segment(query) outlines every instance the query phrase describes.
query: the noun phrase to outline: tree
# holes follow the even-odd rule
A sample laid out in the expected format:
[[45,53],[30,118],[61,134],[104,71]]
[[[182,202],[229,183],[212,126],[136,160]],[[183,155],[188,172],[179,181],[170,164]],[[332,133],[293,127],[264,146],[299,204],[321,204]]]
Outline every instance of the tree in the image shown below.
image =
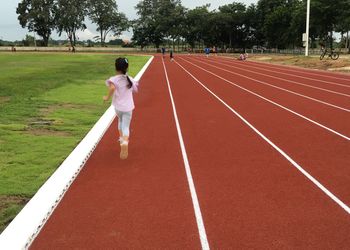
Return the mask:
[[159,29],[164,36],[171,39],[173,43],[173,47],[175,46],[174,41],[178,39],[182,34],[183,27],[184,23],[185,8],[181,5],[181,1],[177,0],[164,0],[160,1],[159,8],[157,12],[158,17],[157,20],[158,25],[160,26]]
[[111,45],[120,45],[118,46],[124,45],[124,41],[121,39],[113,39],[115,40],[110,40],[109,43]]
[[245,25],[244,26],[245,18],[245,13],[246,9],[245,5],[241,3],[234,2],[231,4],[226,5],[219,7],[219,9],[221,14],[226,17],[226,23],[225,27],[224,27],[227,33],[227,35],[229,39],[229,45],[231,49],[235,43],[238,47],[239,46],[243,45],[243,41]]
[[55,28],[55,15],[57,11],[55,4],[55,0],[22,0],[18,5],[16,12],[18,15],[18,19],[22,28],[27,27],[30,32],[35,32],[43,38],[44,46],[48,46],[49,39],[53,29]]
[[[350,29],[350,1],[348,0],[343,2],[343,5],[341,9],[341,13],[339,17],[338,21],[335,28],[336,31],[341,33],[342,37],[342,42],[344,42],[344,47],[348,49],[348,53],[350,53],[349,33]],[[345,38],[344,35],[344,34],[346,34]]]
[[208,23],[209,21],[210,13],[208,9],[211,6],[207,5],[206,5],[190,10],[188,10],[185,15],[185,23],[184,25],[185,27],[182,35],[190,46],[194,49],[196,42],[201,43],[203,42],[209,27]]
[[140,20],[136,20],[132,22],[133,32],[133,37],[132,39],[135,44],[140,46],[141,48],[142,49],[153,42],[152,41],[150,34],[152,33],[149,33],[150,27],[146,25],[142,22]]
[[206,21],[211,24],[209,26],[205,26],[207,27],[207,31],[202,31],[202,37],[206,46],[219,46],[223,47],[227,45],[228,42],[228,38],[227,33],[225,28],[227,24],[227,17],[220,12],[215,11],[211,11],[213,12],[208,13]]
[[118,7],[115,0],[88,0],[89,9],[88,10],[89,16],[93,23],[97,24],[97,29],[100,33],[101,46],[103,46],[108,35],[111,31],[116,36],[120,35],[124,31],[128,29],[129,23],[126,17],[123,13],[118,13]]
[[283,5],[285,2],[285,0],[259,0],[256,7],[256,30],[255,34],[258,46],[259,45],[266,45],[266,35],[265,31],[266,25],[265,25],[267,17],[270,14],[278,7]]
[[312,0],[311,3],[312,14],[311,25],[314,26],[315,30],[318,35],[320,39],[326,41],[331,48],[333,47],[333,33],[335,29],[337,24],[342,21],[341,19],[342,15],[342,11],[346,2],[347,1],[341,0],[334,0],[330,1],[326,0]]
[[257,14],[257,9],[256,5],[252,4],[246,9],[245,17],[245,21],[244,21],[246,28],[245,37],[247,45],[248,46],[252,46],[256,44],[257,44],[257,38],[256,34],[258,25]]
[[305,30],[306,0],[259,0],[256,6],[255,18],[256,22],[253,22],[254,30],[254,37],[258,45],[263,45],[283,49],[290,47],[301,46],[301,38],[302,34]]
[[35,40],[34,36],[29,35],[27,34],[25,38],[24,40],[23,38],[23,45],[26,46],[34,46],[35,44]]
[[75,47],[77,38],[75,33],[79,30],[85,30],[86,26],[84,23],[85,17],[87,13],[87,0],[57,0],[57,5],[58,11],[56,15],[56,26],[60,36],[61,36],[62,32],[66,32],[68,38],[70,42],[71,47]]
[[135,8],[137,10],[137,14],[139,18],[133,21],[133,32],[134,34],[132,39],[135,43],[137,45],[141,46],[141,50],[148,45],[153,43],[159,46],[162,41],[162,35],[156,30],[155,19],[155,12],[154,10],[157,6],[157,0],[146,0],[144,1],[140,1]]
[[264,34],[269,46],[276,48],[284,49],[287,47],[290,37],[288,31],[291,19],[290,13],[289,9],[285,6],[280,6],[271,13],[266,17],[264,27]]
[[154,44],[158,48],[163,43],[166,38],[172,39],[173,41],[179,38],[182,34],[182,29],[184,17],[185,9],[181,4],[181,0],[145,0],[139,2],[136,7],[137,13],[139,18],[133,22],[133,26],[134,34],[133,41],[138,45],[142,47],[150,44]]
[[291,16],[290,25],[288,31],[290,35],[290,41],[288,42],[292,43],[293,47],[297,46],[298,47],[302,47],[303,42],[302,41],[302,35],[305,31],[306,23],[306,2],[304,1],[296,1],[291,8]]

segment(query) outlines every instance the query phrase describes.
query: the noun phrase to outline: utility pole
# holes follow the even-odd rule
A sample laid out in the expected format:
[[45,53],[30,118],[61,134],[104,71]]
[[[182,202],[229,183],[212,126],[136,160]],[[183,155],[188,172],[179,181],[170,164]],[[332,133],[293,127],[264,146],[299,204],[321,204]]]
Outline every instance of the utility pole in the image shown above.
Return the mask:
[[309,30],[310,14],[310,0],[307,0],[307,8],[306,25],[306,43],[305,52],[305,56],[309,56]]

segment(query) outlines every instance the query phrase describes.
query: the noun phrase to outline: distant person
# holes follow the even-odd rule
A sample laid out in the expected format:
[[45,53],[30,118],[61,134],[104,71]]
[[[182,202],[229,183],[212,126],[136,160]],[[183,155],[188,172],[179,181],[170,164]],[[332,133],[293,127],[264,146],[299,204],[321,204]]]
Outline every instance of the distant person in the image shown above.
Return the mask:
[[121,149],[120,152],[120,158],[124,160],[128,158],[128,150],[130,131],[130,125],[134,108],[135,108],[133,98],[133,92],[137,92],[138,82],[133,79],[127,75],[127,72],[129,67],[129,63],[127,58],[118,58],[115,62],[116,75],[110,78],[105,82],[109,89],[108,95],[103,97],[103,101],[108,101],[112,95],[113,96],[112,103],[115,109],[118,119],[119,140]]
[[12,44],[11,49],[12,52],[16,52],[16,49],[14,45],[13,46]]
[[205,48],[205,52],[207,59],[209,57],[210,53],[210,48],[206,47],[208,48]]
[[248,54],[246,53],[241,53],[238,59],[239,60],[245,61],[248,57]]
[[171,48],[170,53],[170,60],[173,61],[174,61],[174,58],[173,51]]
[[161,52],[164,59],[166,51],[166,50],[163,46],[161,49]]
[[215,46],[214,45],[213,51],[215,55],[216,57],[218,53],[218,48]]

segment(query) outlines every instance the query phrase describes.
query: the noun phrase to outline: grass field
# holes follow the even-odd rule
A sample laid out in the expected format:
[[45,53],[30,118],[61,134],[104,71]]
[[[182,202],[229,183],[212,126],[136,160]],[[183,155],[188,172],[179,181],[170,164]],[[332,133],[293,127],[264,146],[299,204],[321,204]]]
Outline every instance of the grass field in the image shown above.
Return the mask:
[[[0,197],[0,233],[14,217],[80,141],[107,108],[107,104],[102,104],[102,97],[107,91],[103,81],[114,74],[114,60],[117,55],[87,54],[70,54],[48,53],[39,54],[31,53],[0,53],[0,60]],[[147,61],[149,57],[133,56],[128,56],[131,65],[129,75],[135,75]]]

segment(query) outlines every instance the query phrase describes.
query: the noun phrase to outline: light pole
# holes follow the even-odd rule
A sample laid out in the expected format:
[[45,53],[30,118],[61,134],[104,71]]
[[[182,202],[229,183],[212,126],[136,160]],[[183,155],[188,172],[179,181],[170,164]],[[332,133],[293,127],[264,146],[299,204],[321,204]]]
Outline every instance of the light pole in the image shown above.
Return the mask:
[[309,56],[309,30],[310,14],[310,0],[307,0],[307,8],[306,25],[306,43],[305,52],[305,56]]

